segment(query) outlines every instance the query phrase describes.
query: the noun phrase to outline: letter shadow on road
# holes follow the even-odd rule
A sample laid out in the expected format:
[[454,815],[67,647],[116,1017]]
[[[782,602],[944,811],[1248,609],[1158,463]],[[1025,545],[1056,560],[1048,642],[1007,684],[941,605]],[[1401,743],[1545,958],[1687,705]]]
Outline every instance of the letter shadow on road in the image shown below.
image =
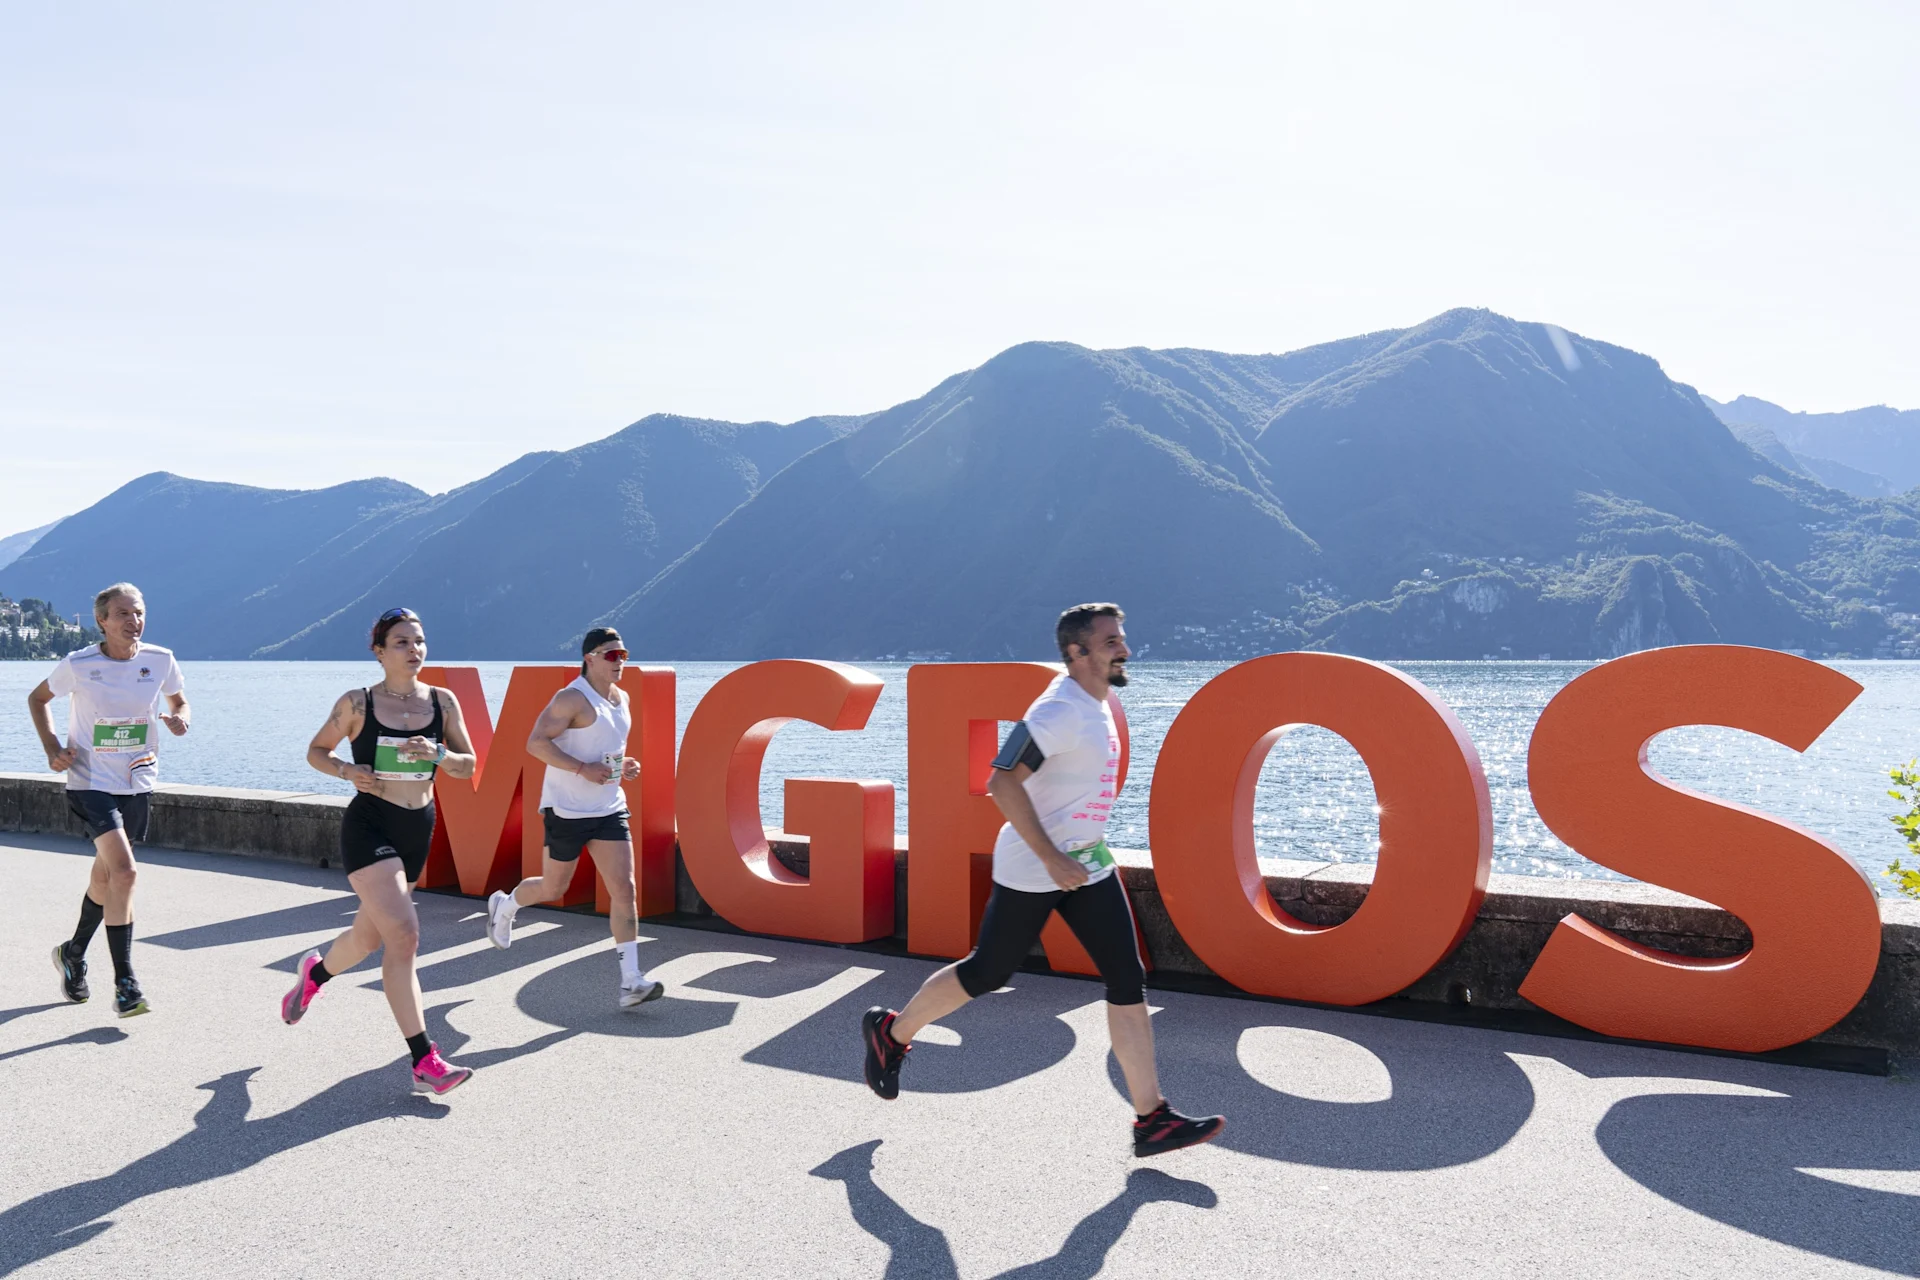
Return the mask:
[[[961,1038],[958,1046],[918,1039],[901,1073],[902,1092],[959,1093],[994,1089],[1064,1061],[1075,1045],[1074,1032],[1057,1016],[1102,998],[1100,986],[1016,972],[1008,990],[976,999],[938,1025]],[[825,952],[818,948],[786,946],[779,950],[777,964],[716,972],[697,985],[739,994],[783,994],[819,983],[855,964],[883,970],[880,975],[816,1014],[745,1054],[745,1062],[863,1084],[860,1015],[871,1005],[901,1008],[940,963],[850,952]]]
[[[1749,1233],[1827,1257],[1910,1276],[1920,1275],[1920,1157],[1920,1116],[1911,1087],[1878,1078],[1673,1054],[1677,1064],[1659,1074],[1747,1085],[1789,1096],[1773,1097],[1697,1094],[1647,1094],[1616,1102],[1597,1128],[1598,1144],[1614,1164],[1645,1187],[1676,1204]],[[1568,1044],[1552,1055],[1592,1077],[1635,1075],[1590,1046]],[[1860,1186],[1801,1171],[1809,1169],[1891,1174],[1907,1193]]]
[[[1148,990],[1149,1004],[1165,1005],[1153,1018],[1163,1091],[1175,1106],[1190,1113],[1223,1113],[1229,1120],[1218,1144],[1243,1153],[1318,1167],[1378,1171],[1420,1171],[1460,1165],[1485,1157],[1508,1143],[1532,1113],[1534,1096],[1530,1080],[1503,1050],[1513,1047],[1509,1036],[1364,1014],[1210,996],[1178,995]],[[1391,1096],[1379,1101],[1326,1101],[1279,1092],[1253,1078],[1239,1060],[1242,1034],[1258,1027],[1292,1027],[1327,1033],[1367,1051],[1385,1068],[1391,1080]],[[1109,1077],[1118,1092],[1125,1093],[1117,1062],[1108,1054]]]
[[[845,1149],[810,1171],[813,1176],[844,1183],[855,1223],[890,1249],[884,1280],[958,1280],[958,1269],[945,1232],[914,1217],[874,1182],[872,1157],[882,1142],[877,1139]],[[1001,1273],[995,1280],[1090,1280],[1102,1270],[1109,1252],[1125,1233],[1139,1209],[1151,1203],[1176,1203],[1209,1210],[1218,1204],[1216,1192],[1204,1183],[1174,1177],[1156,1169],[1134,1168],[1120,1194],[1076,1225],[1054,1256]]]

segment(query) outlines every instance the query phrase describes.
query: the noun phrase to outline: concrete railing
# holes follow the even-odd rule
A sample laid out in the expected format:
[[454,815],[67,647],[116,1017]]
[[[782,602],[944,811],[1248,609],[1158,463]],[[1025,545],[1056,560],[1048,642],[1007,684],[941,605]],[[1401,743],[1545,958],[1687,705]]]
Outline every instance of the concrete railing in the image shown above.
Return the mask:
[[[1517,993],[1519,985],[1559,919],[1573,912],[1644,945],[1700,958],[1739,953],[1751,938],[1737,917],[1700,901],[1640,883],[1495,875],[1475,924],[1458,948],[1397,998],[1418,1006],[1540,1013]],[[337,863],[338,831],[347,796],[166,785],[155,795],[149,844],[165,848],[246,855],[323,866]],[[1812,1043],[1920,1056],[1920,903],[1883,902],[1881,963],[1869,991],[1849,1016]],[[1372,868],[1366,865],[1265,861],[1266,885],[1279,906],[1311,924],[1336,924],[1355,912],[1368,889]],[[1117,851],[1157,978],[1219,982],[1185,944],[1166,911],[1146,852]],[[58,776],[0,772],[0,831],[85,834],[68,810]],[[806,872],[808,846],[803,838],[779,838],[773,844],[777,856],[794,871]],[[681,865],[676,905],[688,916],[711,916]],[[905,940],[907,858],[897,854],[897,939]]]

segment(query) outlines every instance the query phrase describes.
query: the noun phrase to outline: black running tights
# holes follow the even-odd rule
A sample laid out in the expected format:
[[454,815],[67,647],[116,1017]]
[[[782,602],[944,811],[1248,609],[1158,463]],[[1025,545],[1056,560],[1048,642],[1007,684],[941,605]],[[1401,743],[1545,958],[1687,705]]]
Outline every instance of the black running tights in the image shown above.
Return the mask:
[[1029,955],[1050,914],[1057,911],[1091,957],[1106,985],[1108,1003],[1133,1006],[1144,1002],[1144,969],[1138,950],[1135,925],[1118,869],[1101,880],[1074,891],[1023,892],[995,883],[983,916],[976,948],[957,965],[956,974],[970,998],[1001,988]]

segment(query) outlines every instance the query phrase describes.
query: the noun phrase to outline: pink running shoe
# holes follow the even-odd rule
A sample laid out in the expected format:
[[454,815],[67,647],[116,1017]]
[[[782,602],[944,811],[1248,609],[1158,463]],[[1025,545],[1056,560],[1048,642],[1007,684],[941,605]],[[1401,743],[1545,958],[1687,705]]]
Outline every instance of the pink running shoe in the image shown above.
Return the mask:
[[413,1067],[413,1093],[443,1095],[466,1081],[473,1073],[471,1069],[456,1066],[447,1062],[438,1052],[437,1045],[432,1045],[426,1057]]
[[296,983],[282,1000],[282,1015],[284,1023],[292,1025],[298,1022],[322,990],[321,985],[312,981],[308,975],[313,967],[321,962],[321,953],[317,950],[311,950],[301,958],[296,967]]

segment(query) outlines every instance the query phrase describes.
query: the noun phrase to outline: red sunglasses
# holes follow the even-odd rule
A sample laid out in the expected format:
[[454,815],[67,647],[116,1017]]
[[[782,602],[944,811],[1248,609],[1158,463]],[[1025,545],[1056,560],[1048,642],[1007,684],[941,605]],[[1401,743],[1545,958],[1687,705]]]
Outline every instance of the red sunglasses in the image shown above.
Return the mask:
[[621,648],[613,648],[598,652],[595,656],[610,662],[625,662],[629,655],[628,650]]

